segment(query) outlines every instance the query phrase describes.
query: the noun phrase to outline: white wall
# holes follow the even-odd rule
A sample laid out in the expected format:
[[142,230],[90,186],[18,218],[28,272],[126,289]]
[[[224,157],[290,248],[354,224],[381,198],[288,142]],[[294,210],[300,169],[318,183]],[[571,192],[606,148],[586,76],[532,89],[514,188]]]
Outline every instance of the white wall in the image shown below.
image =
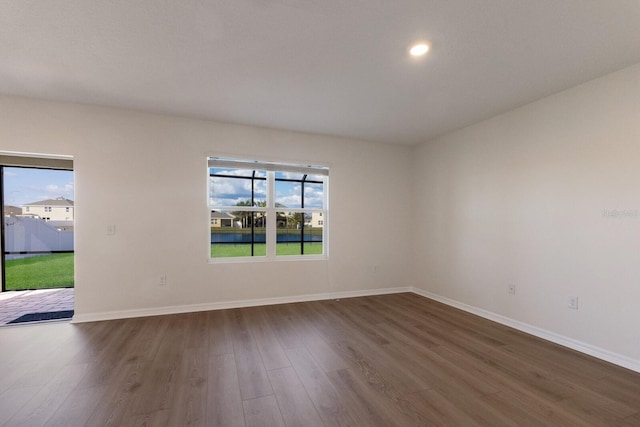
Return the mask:
[[[243,300],[412,286],[409,211],[405,206],[411,198],[409,186],[411,148],[313,135],[226,124],[120,110],[49,102],[6,96],[0,98],[0,151],[13,151],[73,155],[76,187],[76,310],[80,317],[88,318],[106,313]],[[206,202],[206,154],[224,154],[252,158],[318,162],[330,165],[330,261],[307,261],[208,265],[209,217]],[[160,273],[167,274],[168,286],[158,286]],[[106,236],[106,226],[116,224],[116,235]]]
[[[417,148],[414,159],[417,232],[415,259],[417,286],[425,291],[640,361],[640,64],[439,138]],[[628,211],[625,217],[603,217],[604,210]],[[568,296],[579,296],[578,311],[567,308]],[[516,284],[516,296],[507,294],[508,284]]]

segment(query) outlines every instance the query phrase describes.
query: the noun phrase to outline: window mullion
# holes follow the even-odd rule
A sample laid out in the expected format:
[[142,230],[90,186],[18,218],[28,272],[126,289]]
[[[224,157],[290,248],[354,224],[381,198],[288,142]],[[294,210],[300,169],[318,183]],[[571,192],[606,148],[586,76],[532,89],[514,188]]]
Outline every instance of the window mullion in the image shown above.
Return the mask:
[[[303,210],[301,217],[302,218],[301,223],[300,251],[301,255],[304,255],[304,233],[305,229],[304,225],[305,219],[305,214]],[[307,177],[307,174],[304,174],[300,184],[301,190],[301,208],[303,209],[305,208],[304,204],[305,196],[305,181]]]
[[[251,256],[255,256],[255,228],[256,212],[252,213],[251,228]],[[255,205],[255,171],[253,169],[251,179],[251,200],[250,204],[253,208]]]
[[328,257],[328,247],[327,243],[328,239],[329,222],[328,213],[329,209],[328,182],[328,178],[323,176],[323,211],[322,209],[323,223],[322,235],[323,243],[323,255]]
[[267,258],[275,258],[276,254],[277,240],[277,224],[275,204],[275,172],[271,171],[267,171],[267,218],[266,241],[267,246],[266,251]]

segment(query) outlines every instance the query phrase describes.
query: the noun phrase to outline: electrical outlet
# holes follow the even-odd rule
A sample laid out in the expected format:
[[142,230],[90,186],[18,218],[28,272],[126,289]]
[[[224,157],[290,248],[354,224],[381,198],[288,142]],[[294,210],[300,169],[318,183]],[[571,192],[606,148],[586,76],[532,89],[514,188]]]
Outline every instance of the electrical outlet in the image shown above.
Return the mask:
[[572,296],[568,298],[568,306],[570,309],[574,309],[577,310],[578,308],[578,297],[576,296]]
[[512,295],[515,295],[516,293],[516,288],[515,284],[510,284],[508,288],[508,293]]
[[106,231],[107,235],[115,235],[116,233],[116,225],[114,224],[109,224],[111,225],[107,225],[107,227]]
[[159,285],[166,285],[167,283],[167,278],[166,274],[161,274],[159,278]]

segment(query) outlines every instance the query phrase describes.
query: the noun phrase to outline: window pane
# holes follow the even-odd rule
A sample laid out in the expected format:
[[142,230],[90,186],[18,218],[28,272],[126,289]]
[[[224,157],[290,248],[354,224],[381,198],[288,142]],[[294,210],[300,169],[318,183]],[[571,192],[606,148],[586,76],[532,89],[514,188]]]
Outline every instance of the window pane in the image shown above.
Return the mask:
[[323,232],[323,231],[322,227],[313,227],[307,226],[309,227],[305,227],[303,234],[304,239],[302,239],[306,242],[322,242]]
[[237,226],[236,221],[237,221],[236,216],[231,213],[227,211],[220,211],[212,210],[210,216],[211,220],[211,224],[213,228],[228,228]]
[[260,178],[266,178],[266,171],[262,170],[243,169],[225,168],[209,168],[210,175],[227,175],[243,177],[247,177],[249,178],[255,175],[255,177]]
[[276,249],[276,256],[286,256],[297,255],[297,256],[301,255],[301,243],[288,242],[286,243],[278,243]]
[[322,254],[322,227],[312,227],[311,222],[314,214],[308,212],[302,213],[295,213],[280,211],[277,214],[277,236],[276,255],[280,256],[293,255],[311,255]]
[[275,187],[276,198],[275,196],[276,207],[301,208],[301,182],[279,181],[276,178]]
[[253,244],[254,252],[253,256],[251,253],[251,244],[237,244],[231,245],[211,244],[211,258],[221,258],[244,257],[262,257],[266,256],[266,244]]
[[243,212],[211,211],[211,258],[217,258],[251,256],[266,256],[266,212]]
[[297,233],[298,237],[297,240],[300,240],[300,231],[304,226],[309,228],[312,217],[312,213],[277,211],[276,213],[277,219],[276,219],[278,234],[293,234]]
[[311,243],[304,243],[304,254],[307,255],[322,255],[323,253],[323,246],[322,242],[315,242]]
[[306,181],[309,182],[323,182],[323,176],[321,175],[314,175],[308,174],[306,178]]
[[216,206],[234,206],[238,205],[247,206],[266,206],[266,172],[241,169],[226,169],[210,168],[210,176],[210,187],[209,204]]
[[300,243],[302,239],[301,240],[302,234],[302,230],[298,228],[299,229],[293,228],[285,228],[279,226],[277,232],[277,243],[288,243],[295,242]]
[[324,203],[323,184],[308,183],[304,183],[304,208],[318,208],[320,209],[324,208]]
[[[323,208],[323,177],[316,175],[307,175],[299,173],[294,173],[276,172],[276,181],[275,185],[276,191],[276,207],[303,208]],[[304,196],[304,206],[301,204]]]

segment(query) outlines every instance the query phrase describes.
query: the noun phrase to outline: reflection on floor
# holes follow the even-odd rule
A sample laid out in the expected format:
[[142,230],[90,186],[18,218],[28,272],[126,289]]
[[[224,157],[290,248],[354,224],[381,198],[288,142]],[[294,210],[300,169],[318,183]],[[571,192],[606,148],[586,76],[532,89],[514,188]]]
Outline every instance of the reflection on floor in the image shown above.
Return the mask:
[[9,291],[0,293],[0,326],[5,325],[9,322],[25,314],[57,311],[74,310],[74,288],[65,288],[63,289],[49,289],[25,291]]

